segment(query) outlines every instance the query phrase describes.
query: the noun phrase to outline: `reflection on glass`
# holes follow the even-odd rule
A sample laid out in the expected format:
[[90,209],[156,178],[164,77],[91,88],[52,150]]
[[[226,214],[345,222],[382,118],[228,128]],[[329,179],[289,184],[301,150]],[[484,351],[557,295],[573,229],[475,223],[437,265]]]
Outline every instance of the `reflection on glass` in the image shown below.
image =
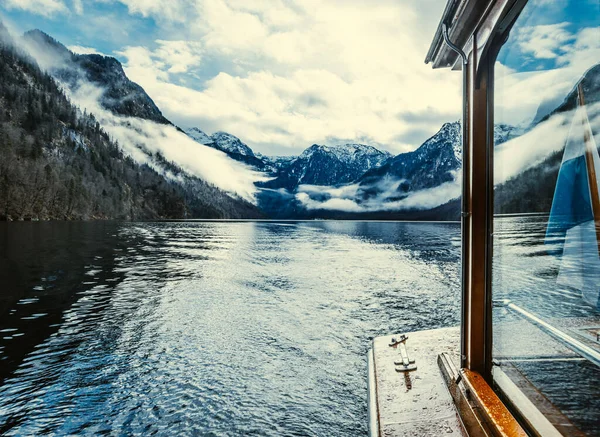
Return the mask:
[[575,113],[559,171],[551,210],[548,222],[547,239],[560,237],[564,240],[557,282],[563,286],[569,286],[581,290],[583,299],[592,306],[598,307],[600,284],[600,227],[596,229],[595,223],[600,221],[600,202],[599,197],[600,187],[597,176],[600,172],[600,160],[587,113],[582,82],[577,85],[578,107]]
[[600,323],[600,160],[598,149],[600,130],[600,1],[564,0],[554,2],[531,0],[524,8],[499,54],[495,68],[495,154],[494,158],[495,198],[493,280],[493,350],[495,371],[507,375],[563,435],[600,435]]

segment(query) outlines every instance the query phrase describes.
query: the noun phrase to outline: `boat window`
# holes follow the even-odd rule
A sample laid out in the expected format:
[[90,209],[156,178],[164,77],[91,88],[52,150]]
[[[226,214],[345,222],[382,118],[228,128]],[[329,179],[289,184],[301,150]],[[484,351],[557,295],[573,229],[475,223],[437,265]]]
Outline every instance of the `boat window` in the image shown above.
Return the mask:
[[542,414],[538,424],[551,423],[562,435],[599,435],[600,407],[600,162],[598,146],[600,142],[600,2],[596,0],[531,0],[522,10],[498,56],[494,71],[494,217],[492,274],[493,304],[492,316],[494,379],[518,412],[533,404]]

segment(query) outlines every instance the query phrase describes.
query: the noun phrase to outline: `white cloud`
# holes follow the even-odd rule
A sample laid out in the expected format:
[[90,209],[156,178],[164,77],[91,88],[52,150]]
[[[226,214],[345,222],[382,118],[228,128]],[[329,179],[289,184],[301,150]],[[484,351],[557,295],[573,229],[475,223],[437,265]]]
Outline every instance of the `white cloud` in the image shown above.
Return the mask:
[[[130,78],[146,88],[149,83],[161,81],[166,83],[169,78],[164,62],[159,60],[153,59],[153,53],[148,49],[144,47],[126,47],[121,51],[116,52],[117,55],[127,58],[129,62],[127,67],[127,73]],[[145,90],[149,93],[149,88]]]
[[[523,135],[508,141],[496,147],[494,159],[494,175],[495,183],[499,184],[521,173],[527,169],[541,163],[553,153],[562,151],[569,138],[576,141],[583,142],[583,134],[580,119],[575,117],[575,110],[554,115]],[[587,106],[587,112],[592,130],[600,135],[600,103]]]
[[306,209],[311,210],[319,209],[352,212],[366,212],[366,210],[351,199],[330,198],[324,201],[313,200],[307,193],[300,192],[296,194],[296,198]]
[[138,14],[144,17],[152,17],[158,20],[162,20],[180,22],[184,22],[188,17],[187,12],[189,8],[193,6],[193,1],[177,0],[119,0],[117,1],[127,6],[130,13],[133,14]]
[[[457,119],[460,114],[460,74],[432,69],[422,62],[438,19],[430,9],[443,9],[443,0],[431,0],[417,4],[408,0],[372,2],[360,1],[286,1],[196,0],[196,10],[190,8],[190,2],[173,1],[171,7],[188,17],[183,25],[187,39],[177,41],[178,47],[166,46],[160,40],[157,48],[128,47],[120,51],[128,75],[145,88],[168,118],[183,126],[198,126],[209,133],[219,130],[232,132],[260,151],[268,153],[286,153],[297,152],[313,143],[358,138],[396,152],[413,150],[440,126],[435,121],[424,121],[419,127],[423,134],[414,142],[405,142],[406,134],[414,131],[415,124],[398,117],[397,113],[422,113],[432,107]],[[183,83],[172,74],[185,72],[193,77],[209,78],[193,89],[172,83]],[[137,4],[136,13],[157,16],[161,2],[156,0]],[[173,23],[179,23],[183,17],[173,16]]]
[[122,149],[138,162],[148,164],[160,172],[164,170],[155,165],[148,154],[160,153],[168,160],[174,162],[189,174],[199,177],[212,184],[230,193],[238,195],[254,203],[255,181],[265,180],[264,175],[257,173],[246,166],[230,158],[225,154],[212,148],[199,144],[172,126],[158,124],[153,122],[136,118],[117,116],[103,109],[98,103],[103,90],[89,83],[81,83],[76,91],[70,93],[70,97],[80,108],[92,113],[113,139],[117,140]]
[[201,60],[201,44],[187,41],[176,41],[156,40],[160,47],[151,55],[157,60],[165,65],[168,73],[186,73],[190,67],[198,65]]
[[537,7],[542,6],[548,10],[548,8],[560,9],[568,5],[569,0],[530,0],[530,3],[534,4]]
[[566,29],[570,23],[565,22],[556,24],[540,25],[520,28],[516,38],[523,53],[530,54],[539,59],[550,59],[557,58],[564,50],[565,45],[575,37]]
[[66,13],[69,11],[65,4],[62,0],[3,0],[3,6],[9,9],[19,9],[49,17],[59,13]]
[[545,106],[549,112],[558,106],[580,76],[571,70],[558,69],[530,72],[515,72],[497,63],[496,69],[495,118],[496,123],[504,123],[514,125],[524,124],[529,125],[534,119],[541,104],[547,102]]
[[152,51],[144,47],[126,47],[121,50],[116,52],[116,54],[127,59],[126,70],[129,77],[140,84],[145,88],[147,86],[151,89],[155,89],[157,84],[170,85],[170,74],[183,73],[187,72],[190,68],[198,65],[201,61],[201,46],[197,43],[185,41],[177,41],[157,40],[158,49]]
[[[538,122],[561,104],[587,70],[596,64],[600,58],[600,27],[580,29],[575,35],[562,37],[567,43],[559,49],[547,49],[560,56],[555,59],[559,68],[530,72],[517,72],[497,63],[496,68],[495,121],[510,124],[521,124],[526,127]],[[542,162],[553,153],[562,151],[568,139],[574,115],[572,111],[567,113],[556,114],[526,133],[497,147],[495,155],[495,183],[499,184]],[[590,122],[595,132],[600,132],[600,105],[596,104],[588,108]]]
[[[460,170],[454,176],[453,180],[436,187],[408,193],[405,198],[398,199],[401,195],[397,188],[405,181],[391,177],[387,177],[365,186],[354,184],[335,187],[299,185],[295,198],[306,208],[310,210],[320,209],[353,212],[396,211],[434,208],[461,196]],[[495,184],[500,184],[541,163],[552,154],[562,151],[568,139],[581,142],[583,138],[579,118],[575,118],[575,111],[555,114],[526,133],[495,147],[494,172]],[[586,108],[592,129],[600,138],[600,102]],[[364,196],[368,192],[370,196]]]
[[517,72],[499,63],[496,64],[495,111],[496,122],[512,124],[528,124],[533,121],[539,108],[543,110],[550,111],[558,106],[580,78],[584,75],[587,70],[597,63],[600,58],[600,27],[581,29],[577,34],[569,38],[570,43],[564,46],[556,60],[560,67],[538,71]]
[[[397,211],[432,209],[460,196],[461,194],[460,173],[456,173],[453,181],[447,182],[433,188],[424,189],[408,193],[405,198],[399,199],[400,195],[398,188],[403,180],[388,177],[381,180],[375,184],[363,187],[358,184],[351,184],[340,187],[329,187],[306,185],[299,186],[295,197],[303,206],[309,210],[321,209],[354,212]],[[378,194],[370,197],[366,200],[363,199],[364,190],[377,190]]]
[[528,168],[540,163],[552,153],[560,151],[564,146],[568,133],[572,114],[557,114],[550,119],[538,125],[532,130],[525,134],[496,147],[494,159],[494,175],[495,183],[499,184],[517,175]]

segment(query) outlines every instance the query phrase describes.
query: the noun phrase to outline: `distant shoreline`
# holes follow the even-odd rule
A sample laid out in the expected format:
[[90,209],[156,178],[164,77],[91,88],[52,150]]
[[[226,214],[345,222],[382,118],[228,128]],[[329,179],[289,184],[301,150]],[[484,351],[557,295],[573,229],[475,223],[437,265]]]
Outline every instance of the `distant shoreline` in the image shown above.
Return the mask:
[[[407,219],[391,219],[387,220],[381,219],[345,219],[341,218],[329,219],[271,219],[267,218],[261,219],[222,219],[194,218],[188,219],[180,218],[162,219],[158,218],[154,219],[137,219],[133,220],[123,219],[93,218],[91,219],[47,219],[41,220],[37,219],[23,220],[0,220],[0,223],[10,223],[39,222],[43,223],[56,222],[115,222],[132,223],[139,222],[148,223],[155,222],[159,223],[166,222],[195,222],[218,223],[246,223],[250,222],[265,223],[307,223],[330,222],[347,222],[380,223],[436,223],[461,224],[461,220],[429,220]],[[539,213],[524,213],[494,214],[495,218],[539,217],[550,216],[546,211]]]

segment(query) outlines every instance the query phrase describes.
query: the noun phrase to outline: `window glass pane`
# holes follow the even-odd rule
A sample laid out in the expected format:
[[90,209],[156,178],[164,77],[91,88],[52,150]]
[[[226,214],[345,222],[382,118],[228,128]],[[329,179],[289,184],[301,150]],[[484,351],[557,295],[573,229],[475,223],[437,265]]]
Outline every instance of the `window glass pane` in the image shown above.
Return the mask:
[[578,430],[588,435],[600,435],[600,256],[600,160],[598,149],[600,142],[600,2],[596,0],[532,0],[525,6],[500,53],[495,68],[495,151],[494,155],[495,201],[493,277],[493,361],[538,407],[564,435],[573,435]]

